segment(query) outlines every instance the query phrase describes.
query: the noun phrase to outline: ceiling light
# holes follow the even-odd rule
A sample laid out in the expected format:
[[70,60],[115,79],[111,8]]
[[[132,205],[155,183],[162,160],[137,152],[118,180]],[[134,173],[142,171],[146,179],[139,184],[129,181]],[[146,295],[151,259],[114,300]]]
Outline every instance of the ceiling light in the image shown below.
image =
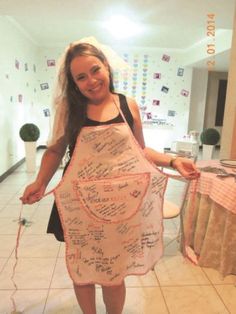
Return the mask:
[[138,24],[133,22],[126,17],[122,15],[114,15],[109,18],[104,24],[105,28],[117,39],[127,38],[138,34],[142,31],[142,27]]

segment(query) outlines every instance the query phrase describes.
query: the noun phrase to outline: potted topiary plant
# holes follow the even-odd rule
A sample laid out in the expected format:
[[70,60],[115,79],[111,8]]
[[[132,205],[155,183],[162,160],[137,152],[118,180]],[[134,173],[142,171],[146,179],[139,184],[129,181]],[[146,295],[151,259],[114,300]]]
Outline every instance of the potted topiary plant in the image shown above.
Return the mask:
[[220,138],[220,134],[217,129],[212,128],[208,128],[204,130],[203,130],[200,136],[200,139],[203,145],[203,154],[202,159],[205,160],[211,159],[212,157],[215,145],[219,142]]
[[26,123],[21,127],[19,132],[20,138],[24,141],[25,145],[25,146],[26,168],[27,172],[34,172],[36,169],[36,142],[40,136],[40,132],[39,127],[32,123]]

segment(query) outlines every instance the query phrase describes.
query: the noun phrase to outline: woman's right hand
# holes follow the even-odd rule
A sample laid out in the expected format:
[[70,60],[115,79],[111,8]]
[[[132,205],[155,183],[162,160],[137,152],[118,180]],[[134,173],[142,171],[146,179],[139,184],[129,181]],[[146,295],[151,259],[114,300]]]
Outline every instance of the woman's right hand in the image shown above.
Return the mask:
[[27,186],[21,198],[19,199],[21,200],[23,204],[32,204],[39,201],[43,196],[47,186],[37,181],[36,181],[31,184]]

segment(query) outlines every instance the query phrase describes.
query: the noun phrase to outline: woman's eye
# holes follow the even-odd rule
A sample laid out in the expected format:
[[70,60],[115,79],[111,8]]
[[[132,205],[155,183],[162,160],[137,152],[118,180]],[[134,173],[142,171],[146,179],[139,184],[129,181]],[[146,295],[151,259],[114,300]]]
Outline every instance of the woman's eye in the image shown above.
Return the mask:
[[77,81],[81,81],[81,80],[85,79],[85,76],[78,76],[77,79]]
[[93,70],[94,73],[98,72],[100,69],[100,67],[95,67]]

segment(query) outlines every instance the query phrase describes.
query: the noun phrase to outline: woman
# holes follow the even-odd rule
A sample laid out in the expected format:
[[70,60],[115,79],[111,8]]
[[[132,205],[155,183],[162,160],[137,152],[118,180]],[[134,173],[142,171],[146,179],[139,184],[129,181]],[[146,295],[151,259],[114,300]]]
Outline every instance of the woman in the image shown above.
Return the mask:
[[[21,199],[24,204],[32,204],[42,198],[48,184],[58,167],[68,146],[71,160],[63,178],[63,184],[59,186],[48,227],[48,232],[53,233],[59,241],[66,240],[68,268],[74,283],[74,289],[79,304],[84,314],[96,314],[95,297],[95,283],[100,283],[102,287],[104,303],[108,314],[121,314],[125,300],[125,287],[122,275],[118,272],[114,275],[112,266],[119,257],[119,253],[123,248],[118,249],[107,263],[105,268],[103,255],[106,249],[109,255],[113,251],[115,243],[108,249],[102,243],[108,237],[109,231],[112,239],[114,230],[120,229],[116,236],[122,238],[124,224],[116,228],[116,223],[130,219],[129,212],[132,206],[128,206],[131,197],[133,203],[137,202],[137,209],[143,200],[148,189],[158,197],[158,192],[150,182],[149,170],[154,166],[147,163],[145,156],[157,166],[176,168],[186,179],[193,179],[197,177],[198,173],[192,161],[184,158],[174,158],[145,147],[138,106],[134,101],[114,92],[111,70],[108,62],[104,54],[94,46],[86,43],[79,43],[69,47],[59,74],[59,81],[62,91],[56,101],[58,108],[54,130],[54,138],[43,156],[40,169],[36,180],[26,188]],[[149,250],[160,240],[156,238],[151,245],[148,237],[149,248],[143,237],[141,246],[131,249],[125,240],[121,241],[126,250],[125,254],[134,261],[129,265],[124,260],[124,269],[135,267],[135,259],[143,258],[144,250]],[[85,257],[87,253],[83,253],[83,248],[89,245],[91,234],[93,243],[88,254],[94,253],[88,261]],[[163,182],[161,188],[164,194],[165,181],[159,173],[151,177],[152,181],[156,178],[159,183]],[[78,229],[69,229],[73,219],[79,225]],[[79,206],[75,201],[74,192],[80,200]],[[91,272],[82,270],[95,266]],[[145,215],[139,216],[140,226]],[[101,223],[98,231],[98,225],[94,226],[93,221]],[[132,216],[141,215],[137,210]],[[122,186],[127,186],[124,195]],[[152,263],[160,257],[154,256]],[[103,274],[107,276],[106,281],[102,279]],[[152,229],[152,234],[157,234],[156,230]],[[142,266],[140,272],[148,267]],[[102,189],[99,185],[102,177]],[[111,193],[116,189],[120,193]],[[159,204],[163,201],[160,195]],[[146,170],[140,171],[143,166]],[[119,280],[115,280],[116,275]],[[85,210],[81,211],[82,206]]]

